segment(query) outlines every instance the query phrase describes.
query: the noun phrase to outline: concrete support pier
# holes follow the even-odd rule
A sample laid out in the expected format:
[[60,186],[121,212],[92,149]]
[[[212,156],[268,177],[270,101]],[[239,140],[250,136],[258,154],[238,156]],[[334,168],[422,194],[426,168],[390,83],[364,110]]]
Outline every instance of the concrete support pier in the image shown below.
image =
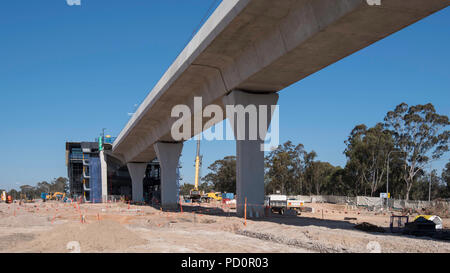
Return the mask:
[[108,202],[108,181],[107,168],[108,168],[105,156],[103,149],[100,153],[99,158],[100,156],[101,175],[101,190],[102,202]]
[[[247,217],[256,218],[264,216],[264,152],[262,146],[272,117],[271,106],[276,104],[278,100],[278,94],[274,93],[268,93],[264,94],[258,93],[252,93],[236,90],[223,98],[223,103],[227,109],[227,117],[229,120],[236,139],[236,174],[237,184],[236,195],[237,215],[241,217],[244,216],[245,206],[245,199],[247,199]],[[265,130],[260,130],[261,123],[260,119],[266,119]],[[250,118],[252,111],[257,113],[258,119]],[[262,112],[260,106],[266,106],[267,112]],[[234,112],[230,111],[230,107],[234,107]],[[255,130],[257,130],[257,139],[255,139]]]
[[178,209],[177,186],[177,171],[180,157],[183,146],[182,142],[177,143],[173,143],[157,142],[154,146],[155,151],[160,162],[161,172],[161,203],[163,209]]
[[132,200],[135,202],[142,202],[144,201],[143,196],[143,181],[145,174],[146,169],[148,164],[146,163],[128,163],[127,165],[132,181]]

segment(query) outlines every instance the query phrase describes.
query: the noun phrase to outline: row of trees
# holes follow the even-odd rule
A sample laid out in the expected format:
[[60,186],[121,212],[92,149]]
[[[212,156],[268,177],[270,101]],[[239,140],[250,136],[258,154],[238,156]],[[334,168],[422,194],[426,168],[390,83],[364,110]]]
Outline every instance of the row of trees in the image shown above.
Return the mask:
[[[68,179],[63,177],[58,177],[60,178],[56,178],[49,182],[45,181],[39,182],[36,186],[26,185],[22,185],[19,190],[11,189],[8,193],[8,195],[11,195],[13,199],[20,199],[25,196],[30,197],[34,199],[40,198],[42,192],[62,192],[67,194],[69,192],[69,188]],[[0,190],[1,193],[4,190]]]
[[[363,124],[354,127],[345,143],[346,147],[344,153],[347,158],[347,162],[344,168],[334,166],[330,163],[317,160],[317,154],[313,151],[308,152],[302,144],[296,145],[289,141],[279,146],[268,154],[265,159],[266,169],[265,182],[267,194],[279,191],[285,194],[322,194],[354,196],[359,195],[378,196],[380,192],[385,192],[389,181],[389,191],[393,197],[409,199],[428,199],[430,180],[431,182],[431,198],[450,198],[450,185],[449,178],[450,161],[446,166],[441,175],[430,168],[433,161],[442,157],[449,149],[449,131],[445,130],[450,123],[447,116],[437,114],[432,104],[410,106],[403,102],[392,111],[388,112],[383,121],[370,128]],[[235,192],[236,170],[235,156],[229,156],[215,162],[209,167],[210,173],[203,178],[202,188],[231,192]]]

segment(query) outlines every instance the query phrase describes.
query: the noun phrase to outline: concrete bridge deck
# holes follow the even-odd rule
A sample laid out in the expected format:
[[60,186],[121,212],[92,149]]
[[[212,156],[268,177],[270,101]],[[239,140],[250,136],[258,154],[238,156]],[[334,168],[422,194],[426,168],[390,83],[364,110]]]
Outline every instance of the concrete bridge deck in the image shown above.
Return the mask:
[[[235,90],[240,90],[252,94],[274,93],[396,32],[448,6],[450,0],[381,0],[381,6],[370,6],[366,0],[225,0],[220,5],[177,58],[143,102],[113,144],[113,152],[122,157],[126,163],[142,163],[151,161],[157,156],[156,143],[161,142],[172,142],[171,128],[176,119],[171,117],[172,106],[184,104],[192,108],[194,95],[202,97],[204,106],[215,104],[223,106],[223,99]],[[177,160],[178,147],[165,161]],[[192,136],[196,135],[200,131],[192,131]],[[160,153],[166,153],[162,145]],[[204,118],[203,125],[208,121]]]

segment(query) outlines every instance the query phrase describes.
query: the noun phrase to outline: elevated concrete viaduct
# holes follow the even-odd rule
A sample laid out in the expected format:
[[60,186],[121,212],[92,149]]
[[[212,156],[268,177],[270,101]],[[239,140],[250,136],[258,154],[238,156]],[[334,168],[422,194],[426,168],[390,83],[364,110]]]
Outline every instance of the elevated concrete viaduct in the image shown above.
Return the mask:
[[[220,5],[177,58],[146,98],[120,134],[113,146],[113,152],[123,158],[126,163],[146,163],[159,156],[162,169],[162,207],[172,207],[175,203],[174,174],[182,144],[175,142],[170,133],[172,125],[176,119],[171,117],[171,108],[179,103],[193,107],[193,97],[198,96],[203,97],[203,105],[217,104],[219,105],[257,102],[261,104],[260,96],[277,92],[290,85],[361,49],[366,47],[444,8],[448,7],[450,0],[381,0],[381,6],[374,6],[367,4],[378,1],[352,0],[225,0]],[[262,205],[264,200],[263,185],[263,154],[257,151],[258,145],[251,141],[238,141],[237,146],[237,178],[238,214],[243,215],[243,198],[247,197],[253,204]],[[133,175],[133,180],[141,180],[142,175]],[[142,192],[138,192],[134,198],[141,199]],[[276,97],[271,97],[267,102],[276,102]],[[136,165],[129,165],[133,173]],[[192,136],[201,132],[193,130]],[[209,120],[202,120],[204,124]]]

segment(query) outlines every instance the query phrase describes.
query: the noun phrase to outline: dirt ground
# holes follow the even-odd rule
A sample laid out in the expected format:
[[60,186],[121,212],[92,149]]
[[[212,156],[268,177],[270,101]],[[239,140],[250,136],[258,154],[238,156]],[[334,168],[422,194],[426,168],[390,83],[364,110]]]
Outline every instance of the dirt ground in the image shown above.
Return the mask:
[[[376,213],[343,205],[321,204],[305,204],[315,210],[310,213],[303,213],[298,216],[282,216],[276,215],[260,219],[244,219],[236,217],[234,211],[219,204],[197,206],[183,205],[183,212],[165,212],[153,207],[128,205],[123,203],[101,204],[71,204],[52,201],[44,203],[40,202],[24,204],[0,204],[0,252],[17,253],[64,252],[103,252],[212,253],[221,252],[232,253],[295,252],[299,253],[314,252],[439,252],[450,253],[450,242],[436,240],[429,238],[398,235],[390,233],[370,233],[357,230],[353,227],[358,223],[367,222],[387,228],[389,224],[389,213]],[[444,228],[450,228],[450,219],[444,219]],[[346,216],[357,220],[343,220]]]

